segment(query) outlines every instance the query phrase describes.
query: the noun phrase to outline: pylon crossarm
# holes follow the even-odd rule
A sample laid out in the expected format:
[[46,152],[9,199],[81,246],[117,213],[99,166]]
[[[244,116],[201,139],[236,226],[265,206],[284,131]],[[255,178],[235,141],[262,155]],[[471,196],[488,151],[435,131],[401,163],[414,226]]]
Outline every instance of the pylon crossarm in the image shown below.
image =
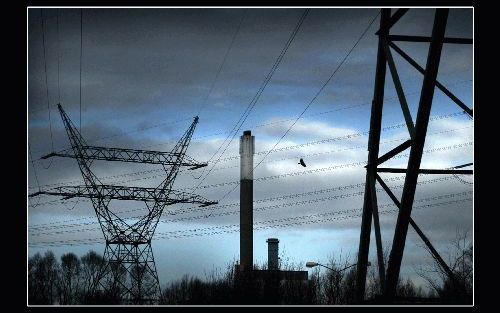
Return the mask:
[[[398,35],[388,35],[388,39],[392,41],[396,41],[417,42],[429,42],[431,41],[431,37],[425,36],[418,36]],[[443,39],[443,43],[458,44],[472,44],[474,39],[470,38],[460,38],[450,37],[446,37]]]
[[207,163],[202,163],[198,162],[192,158],[184,156],[184,162],[177,162],[181,155],[180,153],[165,152],[144,150],[102,147],[96,146],[82,146],[80,150],[81,154],[76,154],[74,149],[66,149],[59,152],[54,152],[42,157],[42,159],[45,159],[56,156],[60,157],[77,158],[82,157],[85,159],[111,161],[115,161],[136,163],[159,164],[166,166],[177,164],[180,166],[185,166],[193,168],[198,168],[207,166]]
[[452,167],[452,169],[456,169],[466,167],[471,166],[474,164],[472,163],[467,163],[465,164],[464,164]]
[[190,203],[199,204],[203,207],[216,204],[219,202],[215,201],[210,201],[207,199],[201,196],[194,194],[190,193],[171,190],[170,195],[169,193],[169,198],[177,202],[174,203]]
[[151,201],[150,202],[164,203],[168,205],[176,203],[197,203],[204,206],[218,203],[216,202],[212,202],[203,197],[189,193],[177,191],[171,191],[167,193],[163,193],[159,190],[155,188],[135,187],[108,185],[98,185],[94,187],[89,187],[82,185],[77,186],[64,186],[58,187],[44,191],[40,191],[29,195],[31,197],[43,194],[58,196],[62,196],[66,199],[77,197],[122,200]]
[[[467,170],[445,169],[418,169],[418,174],[462,174],[471,175],[473,174],[473,170]],[[406,173],[408,169],[402,168],[377,168],[377,172],[398,173]]]

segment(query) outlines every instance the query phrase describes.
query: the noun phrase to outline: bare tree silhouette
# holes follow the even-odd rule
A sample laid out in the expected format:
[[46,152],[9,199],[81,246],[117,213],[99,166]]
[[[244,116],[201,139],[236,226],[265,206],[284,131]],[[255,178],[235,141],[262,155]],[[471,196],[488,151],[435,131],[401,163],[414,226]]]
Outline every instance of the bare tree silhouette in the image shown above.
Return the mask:
[[61,263],[60,284],[59,282],[60,290],[60,296],[59,300],[60,304],[74,304],[78,303],[78,298],[80,290],[81,263],[79,258],[73,253],[66,253],[61,256]]
[[91,250],[88,253],[81,257],[82,269],[82,302],[86,304],[93,304],[96,300],[96,298],[100,297],[101,293],[98,289],[101,274],[105,265],[106,265],[104,258],[102,256]]
[[456,278],[456,281],[452,280],[446,272],[442,268],[436,260],[425,266],[420,266],[415,269],[416,273],[426,281],[428,285],[444,302],[451,303],[472,303],[473,279],[473,246],[467,231],[456,230],[456,235],[450,244],[447,256],[449,265]]
[[59,278],[59,268],[60,266],[52,251],[46,251],[43,257],[38,253],[31,258],[28,263],[28,275],[29,279],[28,283],[29,297],[29,304],[54,304],[58,300],[57,293]]

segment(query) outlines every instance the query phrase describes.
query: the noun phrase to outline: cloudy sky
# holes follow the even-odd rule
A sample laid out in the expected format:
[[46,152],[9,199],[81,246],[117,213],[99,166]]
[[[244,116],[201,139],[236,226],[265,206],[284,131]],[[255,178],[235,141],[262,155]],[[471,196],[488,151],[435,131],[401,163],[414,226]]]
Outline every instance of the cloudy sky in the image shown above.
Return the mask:
[[[187,154],[200,161],[211,161],[208,168],[180,173],[174,185],[175,189],[195,192],[211,200],[221,200],[219,205],[200,209],[191,205],[171,206],[164,211],[153,245],[161,285],[186,274],[201,276],[239,258],[238,208],[239,188],[228,194],[239,180],[238,138],[244,130],[251,130],[255,138],[257,164],[283,135],[315,96],[378,13],[378,9],[311,9],[270,80],[234,138],[231,132],[259,90],[303,14],[304,9],[83,9],[81,51],[80,46],[80,9],[28,9],[28,141],[34,163],[29,165],[28,192],[59,186],[83,184],[76,160],[61,158],[38,160],[43,155],[70,147],[58,110],[59,101],[76,126],[81,123],[81,132],[90,145],[169,151],[198,114],[200,119]],[[377,49],[377,18],[348,58],[290,131],[254,172],[254,259],[259,265],[267,260],[266,237],[280,238],[280,257],[295,263],[313,261],[326,262],[330,256],[350,255],[353,261],[358,248],[369,123]],[[58,255],[72,250],[80,256],[91,249],[103,253],[104,243],[90,201],[84,199],[63,201],[51,195],[28,199],[29,255],[51,249]],[[472,232],[472,177],[420,175],[413,217],[444,256],[457,230]],[[422,164],[427,168],[445,168],[473,161],[473,123],[447,96],[436,90]],[[438,79],[468,105],[472,107],[472,45],[444,45]],[[163,179],[161,166],[95,161],[91,167],[104,183],[156,187]],[[381,154],[409,138],[394,87],[388,72],[385,94]],[[413,9],[408,12],[392,30],[392,34],[430,35],[434,9]],[[393,52],[412,115],[416,115],[422,76]],[[416,234],[410,228],[401,274],[417,279],[413,268],[429,263],[430,259]],[[473,37],[473,9],[452,9],[445,35],[453,37]],[[391,246],[396,216],[395,207],[381,190],[379,196],[383,245]],[[141,202],[126,203],[112,200],[111,208],[125,217],[136,217],[144,206]],[[424,67],[428,43],[397,43]],[[387,173],[384,177],[399,197],[402,189],[401,175]],[[388,162],[387,166],[404,167],[407,161],[406,153]],[[373,234],[369,260],[376,262]],[[46,245],[75,239],[74,245]],[[307,164],[306,169],[297,164],[301,156]],[[80,51],[82,56],[80,113]]]

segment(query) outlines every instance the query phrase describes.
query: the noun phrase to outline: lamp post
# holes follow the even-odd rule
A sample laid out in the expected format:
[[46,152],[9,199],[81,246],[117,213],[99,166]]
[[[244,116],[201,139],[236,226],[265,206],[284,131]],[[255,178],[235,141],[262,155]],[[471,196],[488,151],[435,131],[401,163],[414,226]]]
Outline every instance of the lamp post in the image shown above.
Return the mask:
[[[326,268],[338,274],[342,272],[347,269],[348,269],[357,265],[357,263],[348,266],[342,269],[338,270],[332,268],[317,262],[313,262],[309,261],[311,262],[306,262],[306,267],[311,268],[318,266],[321,266]],[[336,298],[340,295],[338,293],[340,289],[340,283],[342,279],[343,278],[339,275],[335,275],[333,279],[333,283],[335,283],[335,290],[337,290],[335,298]],[[321,287],[319,284],[319,272],[318,275],[318,281],[319,293],[321,293]],[[367,266],[371,266],[371,262],[367,262]]]

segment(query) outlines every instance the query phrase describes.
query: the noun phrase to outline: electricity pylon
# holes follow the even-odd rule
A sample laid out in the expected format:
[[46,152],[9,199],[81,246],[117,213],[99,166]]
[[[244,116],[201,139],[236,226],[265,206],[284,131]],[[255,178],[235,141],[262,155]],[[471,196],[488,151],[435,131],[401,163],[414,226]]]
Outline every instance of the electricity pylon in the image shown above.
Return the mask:
[[[380,287],[387,301],[392,301],[396,295],[396,291],[408,228],[412,227],[423,241],[430,253],[454,284],[458,284],[455,275],[433,246],[429,239],[411,217],[411,213],[419,174],[473,174],[472,170],[458,169],[472,165],[472,163],[456,166],[451,169],[424,169],[420,167],[435,87],[439,89],[472,118],[473,110],[467,106],[442,84],[437,79],[443,44],[472,44],[472,38],[459,38],[445,37],[448,13],[449,9],[436,9],[431,37],[389,34],[391,29],[410,9],[398,9],[391,16],[391,9],[381,9],[380,30],[376,33],[379,37],[375,81],[370,123],[370,132],[368,144],[368,159],[361,228],[357,267],[356,300],[360,304],[364,298],[371,230],[372,218],[375,230]],[[406,141],[379,157],[379,151],[386,71],[388,65],[399,100],[410,138]],[[387,272],[385,270],[377,204],[376,181],[380,184],[399,209],[392,247],[389,258]],[[419,72],[423,75],[423,80],[417,114],[414,123],[404,92],[392,54],[392,49]],[[430,43],[425,68],[419,64],[396,44],[397,41]],[[406,174],[401,200],[397,198],[379,175],[380,172]],[[382,168],[378,166],[409,148],[410,151],[407,168]]]
[[[85,197],[91,200],[98,220],[106,242],[104,257],[107,262],[100,274],[98,281],[94,288],[104,287],[103,280],[111,278],[117,287],[119,297],[124,303],[135,304],[158,304],[161,293],[159,281],[155,265],[151,242],[154,233],[165,206],[177,203],[197,203],[205,206],[217,204],[197,195],[172,190],[173,184],[181,166],[186,166],[191,170],[206,166],[206,163],[198,163],[193,159],[185,155],[198,120],[197,116],[189,128],[175,146],[171,152],[150,151],[89,146],[63,109],[59,103],[58,108],[71,144],[71,148],[57,153],[51,153],[43,158],[56,156],[63,157],[75,158],[80,168],[85,184],[81,186],[64,186],[34,193],[30,197],[42,194],[62,196],[66,199],[76,197]],[[116,161],[140,163],[161,164],[167,177],[155,188],[131,187],[102,184],[96,175],[91,171],[90,166],[94,160]],[[128,222],[108,208],[110,200],[130,200],[143,201],[147,207],[147,213],[134,222]]]

